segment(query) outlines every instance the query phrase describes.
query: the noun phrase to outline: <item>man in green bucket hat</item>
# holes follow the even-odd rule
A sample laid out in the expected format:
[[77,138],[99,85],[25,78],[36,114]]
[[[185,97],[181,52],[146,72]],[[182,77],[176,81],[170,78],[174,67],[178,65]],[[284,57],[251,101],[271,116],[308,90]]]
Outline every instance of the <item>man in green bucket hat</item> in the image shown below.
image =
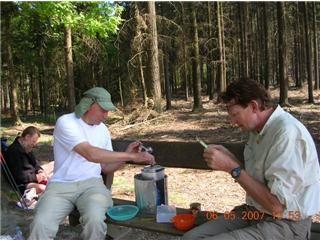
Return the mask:
[[60,223],[76,206],[81,215],[80,220],[83,226],[81,237],[86,240],[91,239],[93,240],[104,239],[107,231],[107,227],[104,221],[107,209],[113,205],[111,194],[104,184],[101,175],[101,171],[106,172],[113,172],[123,166],[127,161],[142,162],[149,164],[155,164],[154,158],[150,153],[140,151],[141,142],[134,142],[129,145],[125,152],[113,152],[110,134],[107,127],[103,123],[107,117],[109,111],[116,110],[111,100],[111,96],[108,91],[100,87],[94,87],[84,93],[83,97],[75,108],[75,112],[61,116],[57,121],[54,132],[54,173],[48,185],[46,190],[40,199],[36,208],[36,214],[30,230],[31,230],[29,239],[53,239],[56,235]]

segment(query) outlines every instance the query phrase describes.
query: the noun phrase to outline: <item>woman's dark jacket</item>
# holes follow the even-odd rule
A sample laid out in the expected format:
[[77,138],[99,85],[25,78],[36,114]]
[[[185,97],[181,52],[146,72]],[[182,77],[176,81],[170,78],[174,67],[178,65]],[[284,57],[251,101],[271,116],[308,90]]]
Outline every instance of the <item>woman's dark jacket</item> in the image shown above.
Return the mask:
[[33,182],[37,183],[37,179],[36,174],[40,169],[42,169],[39,163],[32,152],[26,153],[26,152],[19,142],[17,137],[14,141],[9,147],[5,153],[5,160],[14,179],[18,185],[25,185],[29,183]]

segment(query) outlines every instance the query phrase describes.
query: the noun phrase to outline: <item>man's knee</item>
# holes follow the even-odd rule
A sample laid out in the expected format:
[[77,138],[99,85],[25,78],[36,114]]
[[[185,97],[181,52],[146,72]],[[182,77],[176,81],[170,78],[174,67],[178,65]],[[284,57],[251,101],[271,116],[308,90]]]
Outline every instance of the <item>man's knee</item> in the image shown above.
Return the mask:
[[206,235],[205,229],[204,231],[203,229],[203,225],[198,227],[197,227],[187,232],[183,235],[181,239],[184,240],[192,240],[204,238]]
[[56,224],[51,221],[47,221],[42,218],[42,217],[38,215],[39,216],[36,215],[33,221],[30,226],[30,235],[28,239],[31,240],[35,240],[52,239],[55,237],[59,227],[59,224]]
[[105,215],[100,213],[100,212],[91,211],[84,214],[84,215],[80,217],[80,222],[84,224],[99,224],[104,223],[105,218],[106,219]]
[[87,214],[84,214],[84,215],[80,217],[80,222],[81,222],[83,226],[83,230],[80,236],[84,239],[90,239],[88,240],[95,239],[104,239],[105,236],[107,232],[107,226],[105,222],[104,223],[105,218],[104,214],[96,214],[91,213]]
[[194,233],[194,231],[189,231],[185,233],[181,238],[181,240],[193,240],[198,238],[197,234]]

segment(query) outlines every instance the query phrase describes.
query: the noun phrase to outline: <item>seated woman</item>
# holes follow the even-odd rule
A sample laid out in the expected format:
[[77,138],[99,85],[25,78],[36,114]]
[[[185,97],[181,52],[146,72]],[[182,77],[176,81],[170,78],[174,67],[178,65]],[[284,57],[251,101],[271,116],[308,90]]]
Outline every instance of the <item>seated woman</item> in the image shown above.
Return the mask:
[[38,140],[40,136],[40,132],[35,126],[30,126],[25,129],[22,133],[22,135],[17,137],[11,145],[10,145],[5,153],[6,162],[11,173],[18,186],[22,195],[24,193],[25,189],[36,188],[36,193],[39,195],[45,190],[48,177],[46,173],[40,165],[38,160],[35,157],[32,151],[37,144]]

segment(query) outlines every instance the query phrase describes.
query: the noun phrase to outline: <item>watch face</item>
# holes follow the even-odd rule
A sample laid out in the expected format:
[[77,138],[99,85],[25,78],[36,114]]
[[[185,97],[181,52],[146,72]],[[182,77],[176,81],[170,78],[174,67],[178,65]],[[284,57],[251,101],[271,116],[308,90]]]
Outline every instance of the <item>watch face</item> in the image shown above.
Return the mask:
[[231,176],[234,178],[238,178],[239,177],[241,172],[241,168],[239,167],[236,168],[231,171]]

